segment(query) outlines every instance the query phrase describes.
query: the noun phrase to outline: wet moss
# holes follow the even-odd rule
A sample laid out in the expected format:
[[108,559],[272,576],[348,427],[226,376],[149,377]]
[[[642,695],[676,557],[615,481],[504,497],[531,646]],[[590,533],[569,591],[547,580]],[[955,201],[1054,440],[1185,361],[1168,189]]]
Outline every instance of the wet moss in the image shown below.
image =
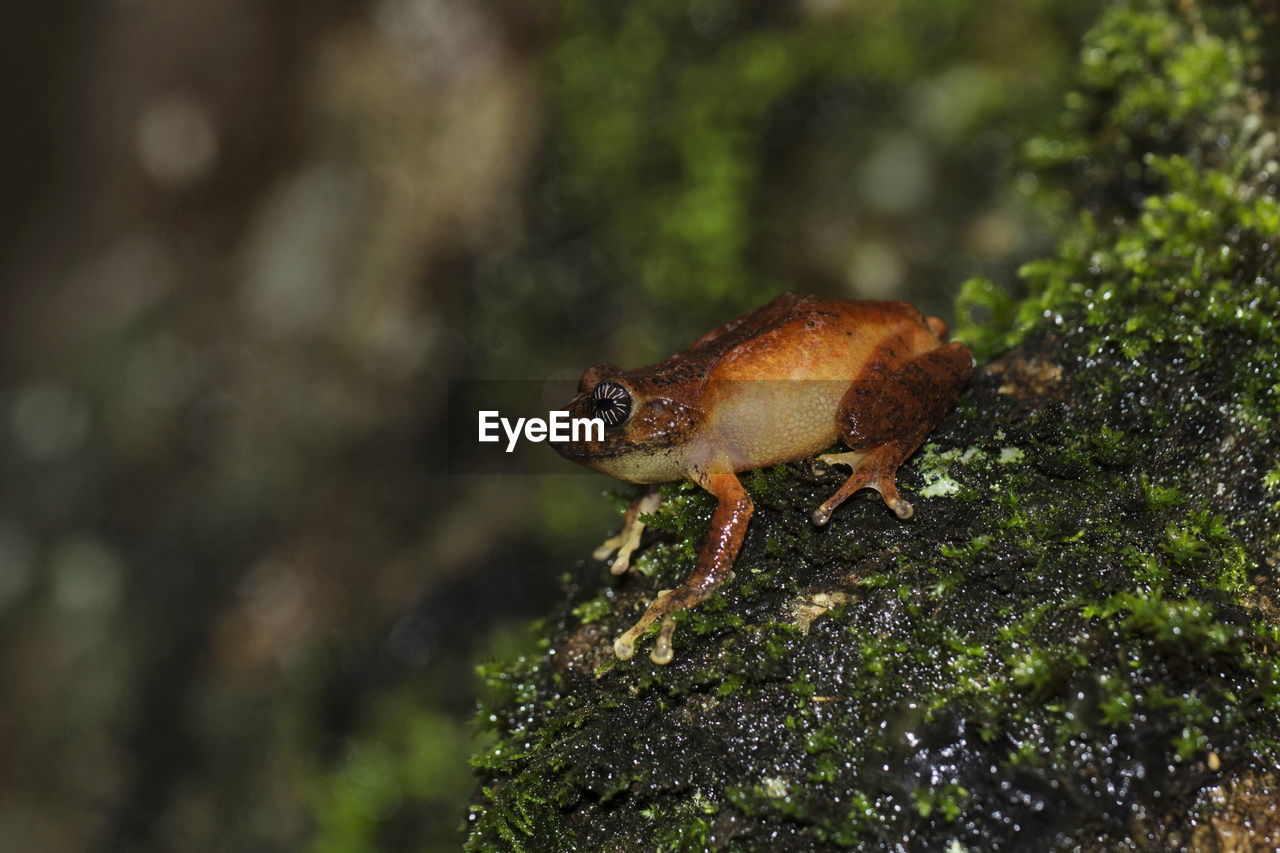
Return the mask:
[[986,283],[966,284],[964,298],[990,312],[988,328],[961,327],[983,354],[1002,354],[979,372],[963,400],[899,478],[917,513],[904,524],[871,495],[853,499],[819,532],[807,515],[840,481],[799,462],[744,478],[757,508],[732,584],[683,618],[673,664],[613,663],[609,645],[654,592],[679,582],[705,532],[712,502],[693,488],[670,486],[645,549],[651,576],[615,583],[585,573],[569,583],[562,619],[547,626],[545,650],[488,673],[499,695],[480,715],[495,743],[474,759],[483,783],[471,811],[469,849],[885,849],[1164,849],[1196,838],[1224,808],[1217,790],[1271,790],[1280,753],[1280,631],[1275,618],[1280,387],[1276,117],[1258,90],[1260,45],[1277,43],[1277,22],[1233,6],[1132,2],[1105,11],[1083,46],[1079,82],[1060,128],[1029,151],[1044,180],[1044,204],[1077,211],[1054,256],[1023,269],[1029,297],[1017,303]]

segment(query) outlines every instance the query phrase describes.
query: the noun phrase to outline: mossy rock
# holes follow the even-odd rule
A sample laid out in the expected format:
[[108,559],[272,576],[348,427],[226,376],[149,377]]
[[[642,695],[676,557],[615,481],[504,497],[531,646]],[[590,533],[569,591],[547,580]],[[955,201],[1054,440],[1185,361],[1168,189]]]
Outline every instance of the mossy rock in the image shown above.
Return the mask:
[[1133,2],[1110,7],[1084,41],[1079,79],[1060,132],[1031,146],[1050,204],[1076,211],[1056,256],[1025,268],[1030,297],[1015,304],[988,283],[970,282],[962,317],[984,306],[993,319],[960,327],[984,361],[963,399],[899,476],[916,516],[900,522],[872,497],[852,500],[820,531],[808,515],[838,482],[797,463],[744,477],[757,508],[732,584],[682,619],[672,665],[614,661],[610,645],[656,591],[678,583],[704,533],[712,499],[686,486],[671,486],[633,577],[612,585],[595,566],[568,578],[564,608],[547,622],[539,651],[487,672],[500,695],[480,716],[497,739],[473,760],[482,780],[470,814],[469,850],[812,850],[1214,849],[1280,831],[1275,805],[1280,747],[1280,625],[1275,576],[1280,553],[1280,256],[1279,142],[1264,48],[1276,46],[1277,22],[1244,6]]

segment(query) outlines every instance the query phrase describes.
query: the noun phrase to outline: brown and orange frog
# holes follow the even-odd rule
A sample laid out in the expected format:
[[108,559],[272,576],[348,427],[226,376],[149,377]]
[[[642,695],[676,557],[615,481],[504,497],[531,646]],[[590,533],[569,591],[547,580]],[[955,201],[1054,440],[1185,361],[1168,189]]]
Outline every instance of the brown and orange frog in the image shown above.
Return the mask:
[[[662,665],[672,660],[673,613],[697,605],[729,578],[754,509],[736,473],[811,456],[841,441],[849,451],[818,456],[822,463],[848,466],[852,472],[844,484],[812,513],[813,523],[823,526],[840,504],[863,487],[875,488],[898,518],[910,518],[913,507],[900,497],[895,482],[896,469],[916,450],[950,408],[971,375],[972,357],[962,343],[947,343],[947,325],[937,317],[925,317],[909,303],[852,301],[783,294],[764,306],[731,321],[698,339],[687,349],[653,366],[627,371],[606,363],[586,369],[576,397],[566,406],[572,417],[599,417],[605,424],[603,440],[555,443],[563,456],[628,482],[654,484],[688,478],[719,500],[693,572],[674,590],[662,590],[637,623],[615,640],[614,653],[624,661],[633,655],[636,640],[656,621],[663,621],[650,659]],[[629,508],[621,533],[605,542],[594,556],[603,560],[616,550],[613,573],[625,572],[644,526],[639,519],[659,506],[654,489]]]

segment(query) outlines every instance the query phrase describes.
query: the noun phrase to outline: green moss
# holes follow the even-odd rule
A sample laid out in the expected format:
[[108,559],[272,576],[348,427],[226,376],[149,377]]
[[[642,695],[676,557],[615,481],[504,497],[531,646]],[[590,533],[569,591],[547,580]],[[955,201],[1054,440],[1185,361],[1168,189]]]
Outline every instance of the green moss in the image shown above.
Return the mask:
[[966,343],[973,351],[978,363],[984,363],[997,354],[1006,351],[1013,342],[1018,316],[1018,303],[1013,297],[989,279],[971,278],[962,284],[955,300],[956,327],[954,331],[955,338]]
[[601,596],[579,604],[573,608],[573,615],[577,617],[585,624],[596,621],[609,613],[612,609],[612,605],[605,596]]
[[1148,508],[1151,512],[1159,513],[1177,506],[1184,502],[1186,498],[1182,491],[1175,486],[1159,485],[1153,482],[1144,474],[1141,479]]
[[916,808],[922,818],[929,818],[936,809],[949,822],[957,819],[963,811],[963,805],[968,796],[968,791],[959,785],[952,783],[939,789],[917,788],[912,792]]
[[[1233,9],[1134,1],[1107,9],[1082,48],[1078,88],[1058,129],[1031,148],[1046,206],[1076,205],[1055,256],[1026,266],[1027,300],[1013,303],[979,281],[964,288],[969,312],[986,311],[991,328],[960,323],[985,358],[1019,347],[974,386],[899,479],[917,514],[901,523],[873,495],[853,498],[817,533],[806,516],[839,480],[795,464],[746,477],[757,510],[732,583],[682,620],[675,661],[664,669],[639,658],[601,671],[608,640],[632,621],[646,594],[680,581],[705,533],[712,501],[691,487],[665,487],[668,504],[653,516],[654,577],[626,584],[605,613],[588,588],[567,603],[599,618],[568,620],[550,632],[551,649],[495,674],[504,691],[484,715],[496,743],[476,761],[485,787],[474,810],[470,850],[549,843],[580,849],[700,849],[729,840],[745,849],[884,849],[907,840],[931,848],[1001,849],[1034,826],[1045,846],[1083,843],[1149,849],[1134,827],[1137,813],[1156,828],[1175,825],[1206,784],[1207,755],[1231,769],[1280,763],[1280,630],[1258,602],[1277,582],[1264,558],[1280,534],[1269,506],[1279,475],[1280,349],[1277,225],[1275,115],[1259,112],[1257,31],[1277,32]],[[798,61],[755,45],[734,56],[735,71],[765,92]],[[848,600],[802,630],[791,621],[794,604],[834,590]],[[713,215],[698,234],[717,234]]]

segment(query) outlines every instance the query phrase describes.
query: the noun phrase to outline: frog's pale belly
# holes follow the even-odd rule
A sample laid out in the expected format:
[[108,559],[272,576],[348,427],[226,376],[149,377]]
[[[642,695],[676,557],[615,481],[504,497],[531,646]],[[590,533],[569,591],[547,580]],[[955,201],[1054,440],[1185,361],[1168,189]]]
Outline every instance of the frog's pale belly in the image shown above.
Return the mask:
[[740,380],[723,383],[716,396],[715,416],[708,425],[708,433],[718,436],[721,446],[735,469],[740,471],[810,456],[833,445],[839,436],[835,415],[842,397],[849,387],[849,380],[813,379],[774,380]]

